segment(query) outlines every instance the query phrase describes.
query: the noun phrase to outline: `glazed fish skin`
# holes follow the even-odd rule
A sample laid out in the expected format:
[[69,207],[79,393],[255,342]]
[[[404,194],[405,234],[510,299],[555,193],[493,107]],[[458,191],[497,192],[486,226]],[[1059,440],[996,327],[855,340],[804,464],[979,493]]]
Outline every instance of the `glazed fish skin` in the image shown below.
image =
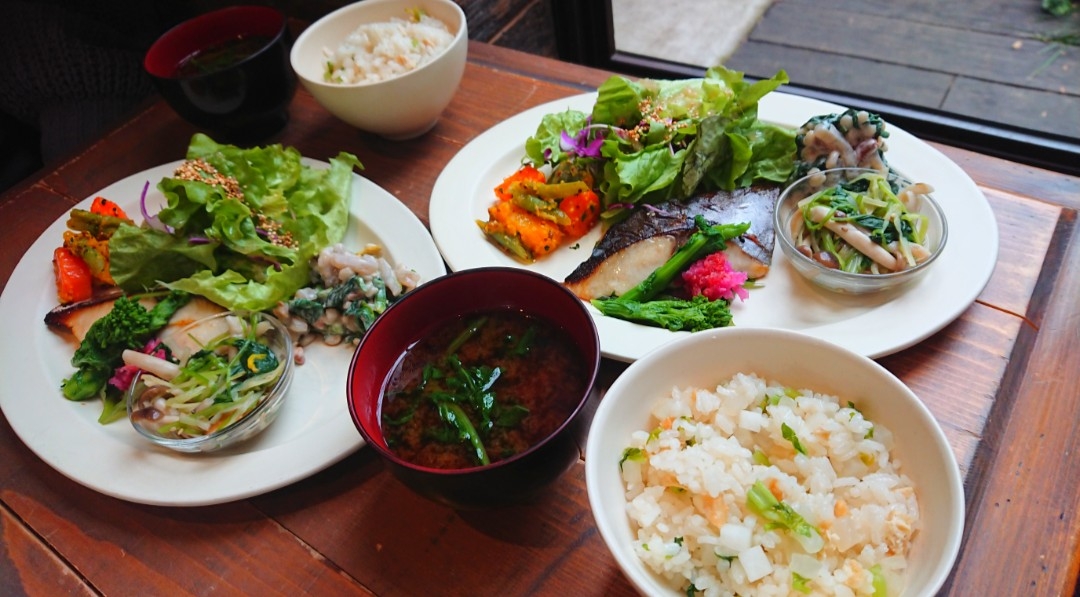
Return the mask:
[[665,262],[696,230],[695,217],[701,215],[711,224],[750,222],[748,234],[729,242],[725,252],[734,269],[746,272],[752,280],[763,277],[768,273],[775,240],[773,213],[782,188],[772,185],[757,185],[733,191],[718,191],[697,195],[683,202],[673,201],[652,208],[639,208],[627,218],[611,226],[594,248],[591,255],[565,279],[564,285],[584,300],[622,294],[637,284]]

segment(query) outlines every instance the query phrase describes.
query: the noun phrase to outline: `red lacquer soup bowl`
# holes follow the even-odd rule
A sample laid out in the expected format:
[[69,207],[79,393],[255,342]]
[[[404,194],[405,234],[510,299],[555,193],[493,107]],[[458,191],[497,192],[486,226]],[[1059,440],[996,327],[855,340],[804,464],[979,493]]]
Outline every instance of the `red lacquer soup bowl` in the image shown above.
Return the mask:
[[488,508],[530,501],[579,461],[597,397],[594,387],[601,356],[596,326],[585,304],[555,280],[526,270],[504,266],[463,270],[422,284],[387,309],[375,322],[357,348],[352,361],[347,389],[349,411],[360,434],[402,483],[424,497],[458,509]]

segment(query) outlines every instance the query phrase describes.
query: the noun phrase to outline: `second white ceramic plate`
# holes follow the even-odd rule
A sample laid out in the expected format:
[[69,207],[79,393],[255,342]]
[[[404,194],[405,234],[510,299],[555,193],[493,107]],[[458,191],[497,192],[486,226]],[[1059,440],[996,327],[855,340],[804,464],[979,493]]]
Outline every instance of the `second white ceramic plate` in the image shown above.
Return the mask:
[[[835,343],[864,356],[879,357],[907,348],[929,337],[959,316],[977,298],[993,272],[998,250],[998,231],[995,218],[982,192],[960,167],[929,145],[900,129],[889,125],[887,160],[894,168],[914,180],[931,184],[948,220],[950,241],[934,267],[917,283],[898,293],[848,298],[823,291],[801,278],[776,246],[770,271],[761,288],[751,290],[749,301],[732,304],[735,326],[797,330]],[[599,230],[533,264],[524,265],[506,255],[487,240],[474,222],[487,219],[487,208],[494,200],[493,188],[521,164],[526,139],[534,134],[544,114],[574,109],[589,113],[597,95],[588,93],[537,106],[496,125],[470,142],[449,162],[433,188],[428,215],[434,240],[452,270],[495,265],[529,268],[561,281],[587,258],[600,235]],[[593,309],[604,356],[629,362],[687,332],[674,332],[607,317]],[[814,116],[844,111],[843,107],[803,97],[773,91],[759,103],[759,118],[795,128]]]

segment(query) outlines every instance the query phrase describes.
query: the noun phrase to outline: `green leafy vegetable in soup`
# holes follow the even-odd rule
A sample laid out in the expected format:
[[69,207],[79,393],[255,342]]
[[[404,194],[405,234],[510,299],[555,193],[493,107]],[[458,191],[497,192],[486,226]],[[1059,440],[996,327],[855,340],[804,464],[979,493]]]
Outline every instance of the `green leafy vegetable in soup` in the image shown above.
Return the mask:
[[221,71],[250,57],[267,45],[272,39],[268,36],[253,35],[235,37],[208,46],[182,59],[176,68],[174,76],[178,78],[192,77]]
[[388,379],[382,407],[382,431],[391,450],[410,462],[428,467],[453,469],[487,465],[519,454],[554,432],[569,416],[585,392],[588,381],[582,356],[565,331],[547,322],[507,308],[478,313],[446,323],[410,347]]

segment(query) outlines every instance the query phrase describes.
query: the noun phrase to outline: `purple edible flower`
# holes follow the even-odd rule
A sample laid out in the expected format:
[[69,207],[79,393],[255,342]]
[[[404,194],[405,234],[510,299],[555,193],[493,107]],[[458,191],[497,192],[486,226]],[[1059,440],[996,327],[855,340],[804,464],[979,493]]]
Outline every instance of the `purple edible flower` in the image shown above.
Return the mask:
[[604,125],[592,125],[587,121],[586,126],[581,129],[573,138],[564,130],[560,136],[560,148],[572,156],[597,158],[601,157],[600,148],[603,143],[604,139],[603,135],[596,135],[593,139],[593,133],[598,129],[606,130],[608,127]]

